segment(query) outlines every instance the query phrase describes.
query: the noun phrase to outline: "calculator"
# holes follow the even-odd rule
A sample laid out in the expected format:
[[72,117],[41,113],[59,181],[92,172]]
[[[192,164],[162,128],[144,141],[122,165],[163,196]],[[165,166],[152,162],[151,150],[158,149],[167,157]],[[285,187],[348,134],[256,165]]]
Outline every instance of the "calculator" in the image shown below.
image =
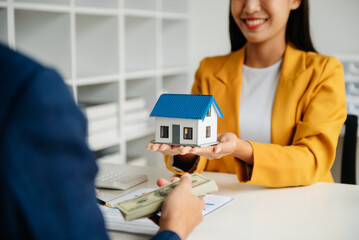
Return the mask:
[[126,173],[117,171],[112,171],[114,172],[108,172],[101,174],[96,177],[95,182],[96,187],[101,188],[116,189],[121,190],[125,190],[148,180],[148,179],[147,175],[143,174],[130,173]]

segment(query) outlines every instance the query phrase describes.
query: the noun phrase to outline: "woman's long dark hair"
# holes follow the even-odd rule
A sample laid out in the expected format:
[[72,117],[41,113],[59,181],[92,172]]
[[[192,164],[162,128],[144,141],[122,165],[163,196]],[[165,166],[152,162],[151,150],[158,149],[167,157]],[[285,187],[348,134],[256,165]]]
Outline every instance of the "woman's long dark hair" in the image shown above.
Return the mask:
[[[316,51],[313,45],[310,33],[309,14],[309,7],[308,0],[302,0],[300,6],[296,10],[292,10],[290,13],[286,29],[286,41],[291,43],[297,48],[304,51],[311,51],[316,52]],[[247,41],[239,28],[236,23],[232,15],[230,6],[229,17],[229,27],[231,47],[231,52],[238,50],[244,46]]]

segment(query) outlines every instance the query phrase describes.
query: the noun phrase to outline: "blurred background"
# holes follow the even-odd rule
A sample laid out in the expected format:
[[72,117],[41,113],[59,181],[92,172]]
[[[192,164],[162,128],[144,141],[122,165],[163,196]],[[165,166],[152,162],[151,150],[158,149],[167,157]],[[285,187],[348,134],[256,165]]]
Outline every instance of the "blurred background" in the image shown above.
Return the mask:
[[[88,117],[89,125],[88,142],[98,161],[104,162],[165,167],[161,155],[145,150],[145,146],[154,136],[154,123],[149,115],[159,95],[166,92],[177,93],[189,93],[195,71],[201,59],[207,56],[219,55],[228,53],[230,48],[228,30],[229,0],[45,0],[0,0],[0,42],[24,53],[49,66],[56,68],[64,78],[76,101]],[[321,53],[336,56],[344,65],[348,107],[348,112],[359,115],[359,29],[358,25],[359,21],[359,0],[310,0],[310,11],[311,31],[316,49]],[[339,182],[340,160],[339,156],[332,170],[336,180]],[[338,148],[340,153],[342,141],[341,137]]]

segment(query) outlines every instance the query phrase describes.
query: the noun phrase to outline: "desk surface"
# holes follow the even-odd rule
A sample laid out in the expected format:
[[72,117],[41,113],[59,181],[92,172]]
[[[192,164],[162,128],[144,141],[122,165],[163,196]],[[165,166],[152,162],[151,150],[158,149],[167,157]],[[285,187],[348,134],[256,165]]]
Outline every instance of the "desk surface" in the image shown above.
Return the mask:
[[[203,239],[210,240],[227,239],[246,240],[253,239],[300,240],[307,239],[346,240],[359,239],[359,186],[333,183],[318,183],[305,187],[283,188],[274,189],[239,183],[233,174],[206,172],[202,174],[215,180],[220,189],[216,194],[234,197],[234,201],[220,209],[206,216],[201,224],[193,231],[187,240],[196,240]],[[157,177],[171,178],[174,173],[162,168],[140,167],[121,165],[104,164],[99,167],[101,171],[113,170],[117,168],[121,171],[147,173],[149,181],[127,191],[101,190],[99,197],[105,200],[110,200],[137,188],[154,187]],[[139,240],[148,239],[149,237],[140,236],[117,232],[109,232],[111,239],[122,239]]]

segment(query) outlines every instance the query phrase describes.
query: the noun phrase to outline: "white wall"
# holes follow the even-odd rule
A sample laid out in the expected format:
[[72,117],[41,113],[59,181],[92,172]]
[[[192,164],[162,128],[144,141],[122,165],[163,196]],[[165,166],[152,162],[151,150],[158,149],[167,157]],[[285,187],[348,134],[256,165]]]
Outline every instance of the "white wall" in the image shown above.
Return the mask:
[[358,25],[359,23],[359,0],[310,0],[310,10],[311,32],[315,46],[319,52],[329,55],[359,55],[359,29]]
[[[354,54],[359,55],[359,0],[309,0],[310,4],[310,10],[311,32],[314,43],[317,50],[324,54],[333,55]],[[191,56],[191,65],[194,70],[198,67],[199,61],[206,56],[218,55],[229,52],[230,46],[228,31],[228,24],[229,0],[190,0],[190,18],[191,24],[190,28]]]
[[[324,54],[337,56],[344,55],[359,55],[359,13],[359,0],[309,0],[310,6],[310,14],[311,32],[314,45],[319,52]],[[198,67],[199,63],[204,57],[209,56],[227,54],[230,50],[230,45],[228,27],[228,17],[230,0],[189,0],[190,26],[190,57],[191,71],[186,92],[189,92],[193,82],[195,71]]]
[[191,46],[190,50],[191,64],[191,68],[193,72],[192,77],[193,79],[195,71],[199,65],[199,63],[204,57],[209,56],[227,54],[230,50],[230,45],[228,29],[229,0],[190,0],[190,40]]

